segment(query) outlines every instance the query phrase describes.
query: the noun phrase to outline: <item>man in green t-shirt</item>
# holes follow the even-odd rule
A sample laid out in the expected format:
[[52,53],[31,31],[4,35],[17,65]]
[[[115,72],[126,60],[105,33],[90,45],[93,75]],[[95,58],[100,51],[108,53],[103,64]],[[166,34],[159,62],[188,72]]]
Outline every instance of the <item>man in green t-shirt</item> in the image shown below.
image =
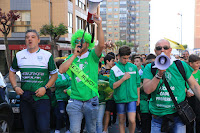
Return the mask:
[[[177,112],[169,94],[164,83],[163,84],[162,76],[165,76],[174,95],[178,103],[179,103],[185,100],[186,94],[185,80],[183,78],[172,58],[170,56],[172,49],[169,42],[165,39],[161,39],[156,43],[155,48],[155,52],[157,56],[163,52],[172,60],[170,61],[171,65],[165,70],[157,70],[157,73],[154,77],[151,71],[151,64],[148,64],[145,68],[143,74],[144,79],[143,84],[144,89],[145,93],[150,94],[151,94],[151,98],[149,103],[149,107],[150,111],[153,116],[152,119],[151,132],[153,132],[157,133],[161,132],[161,127],[163,120],[167,120],[168,124],[171,124],[168,127],[171,131],[175,133],[179,132],[183,133],[187,131],[185,126],[180,119],[176,112]],[[200,88],[198,84],[192,75],[192,73],[193,69],[187,64],[186,63],[181,61],[185,70],[187,81],[189,83],[190,87],[198,98],[199,100],[200,98]],[[172,118],[173,115],[173,119],[171,122],[168,118]],[[162,124],[167,127],[167,124]]]
[[[99,102],[98,97],[98,88],[97,84],[98,80],[98,65],[104,46],[104,36],[102,28],[102,19],[100,18],[96,15],[94,15],[94,21],[97,25],[97,38],[99,43],[98,44],[93,50],[88,50],[93,48],[95,44],[91,41],[92,37],[89,33],[85,33],[84,37],[82,38],[84,30],[79,30],[74,34],[73,35],[71,39],[72,48],[75,48],[74,53],[68,57],[67,61],[66,61],[60,66],[59,71],[60,73],[64,73],[67,71],[71,70],[71,91],[70,100],[68,101],[67,110],[69,116],[70,122],[70,132],[75,133],[79,133],[81,128],[81,122],[83,118],[84,115],[86,123],[86,128],[87,132],[91,133],[95,133],[96,131],[96,124],[98,109]],[[73,69],[75,65],[79,67],[74,71],[73,70]],[[83,42],[82,46],[80,49],[81,43],[82,42]],[[80,74],[86,74],[81,76],[80,75]],[[88,81],[94,81],[89,83],[88,82]],[[76,71],[78,71],[79,72],[75,74]]]
[[[17,94],[20,95],[20,112],[21,112],[24,125],[24,133],[35,133],[35,129],[39,129],[39,132],[46,133],[50,133],[50,101],[49,97],[51,92],[49,88],[53,85],[57,78],[57,70],[54,62],[53,57],[50,52],[44,50],[39,48],[39,44],[40,40],[39,35],[36,30],[27,30],[25,34],[25,40],[27,48],[21,51],[17,52],[13,60],[12,65],[9,72],[9,78],[12,85]],[[15,75],[17,71],[21,71],[21,87],[17,85]]]

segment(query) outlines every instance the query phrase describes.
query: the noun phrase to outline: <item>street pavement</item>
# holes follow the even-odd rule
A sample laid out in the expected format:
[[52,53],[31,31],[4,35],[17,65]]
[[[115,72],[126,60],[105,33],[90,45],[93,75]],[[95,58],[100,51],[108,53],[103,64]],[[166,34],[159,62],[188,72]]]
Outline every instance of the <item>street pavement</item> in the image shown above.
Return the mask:
[[[116,122],[116,123],[111,125],[111,126],[108,127],[108,133],[121,133],[119,131],[118,120],[118,118]],[[23,133],[25,132],[21,129],[20,129],[13,131],[13,133]],[[66,133],[64,132],[66,131],[64,127],[61,131],[61,133]],[[126,129],[125,133],[129,133],[127,126],[126,128],[125,131]],[[135,132],[135,133],[139,133],[141,132],[137,131],[137,128]],[[51,133],[54,133],[54,130],[51,130]]]

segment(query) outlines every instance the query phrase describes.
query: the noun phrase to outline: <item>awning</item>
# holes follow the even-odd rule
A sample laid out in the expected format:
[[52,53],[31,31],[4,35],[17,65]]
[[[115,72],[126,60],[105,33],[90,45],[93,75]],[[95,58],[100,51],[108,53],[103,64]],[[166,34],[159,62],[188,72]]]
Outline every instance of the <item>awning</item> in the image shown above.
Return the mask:
[[[8,45],[10,51],[11,50],[21,50],[26,49],[26,45],[24,44],[20,44],[16,45]],[[42,49],[46,50],[50,50],[51,49],[51,45],[45,44],[39,44],[39,47]]]
[[0,44],[0,50],[6,50],[6,48],[4,44]]
[[56,43],[58,48],[58,50],[71,50],[71,44],[67,43]]

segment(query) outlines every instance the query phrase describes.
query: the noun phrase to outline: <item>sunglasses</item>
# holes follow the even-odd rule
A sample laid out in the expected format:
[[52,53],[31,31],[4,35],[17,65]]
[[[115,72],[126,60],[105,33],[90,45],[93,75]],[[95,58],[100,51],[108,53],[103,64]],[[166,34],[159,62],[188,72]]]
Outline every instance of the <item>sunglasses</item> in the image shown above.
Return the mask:
[[158,46],[157,45],[156,50],[162,50],[163,47],[165,51],[166,50],[167,50],[171,47],[166,46],[160,47],[162,46]]
[[83,37],[82,39],[78,40],[80,39],[76,39],[74,42],[76,45],[80,43],[81,43],[82,40],[82,44],[85,43],[85,39]]

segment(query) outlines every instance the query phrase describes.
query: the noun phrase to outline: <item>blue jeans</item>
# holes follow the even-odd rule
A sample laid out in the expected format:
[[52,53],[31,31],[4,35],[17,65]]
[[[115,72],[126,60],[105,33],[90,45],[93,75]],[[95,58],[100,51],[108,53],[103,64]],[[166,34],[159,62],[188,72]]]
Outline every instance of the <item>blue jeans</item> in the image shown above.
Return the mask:
[[[174,116],[174,124],[169,127],[170,128],[170,132],[173,133],[186,133],[186,126],[184,125],[179,117],[180,116],[176,116],[175,118]],[[151,133],[161,133],[161,126],[163,119],[163,117],[156,117],[152,116],[151,127]]]
[[50,100],[48,99],[42,99],[34,102],[30,102],[23,100],[20,101],[20,109],[23,121],[24,127],[24,132],[27,133],[35,133],[36,128],[40,133],[49,133],[50,131]]
[[127,112],[136,112],[136,101],[132,101],[134,102],[124,103],[117,103],[116,105],[117,109],[117,113],[120,114],[125,114]]
[[81,123],[84,115],[86,123],[86,129],[88,133],[95,133],[96,131],[96,124],[99,105],[99,102],[98,97],[95,97],[87,101],[81,101],[73,99],[70,99],[68,102],[67,108],[67,112],[69,116],[70,124],[70,133],[80,133],[81,127]]
[[69,129],[69,119],[67,114],[66,113],[66,104],[68,104],[64,101],[57,101],[57,106],[55,108],[56,122],[56,130],[60,130],[63,126],[65,122],[66,123],[66,127],[68,131]]
[[100,104],[102,105],[99,105],[98,115],[97,119],[96,128],[97,133],[102,133],[103,129],[103,119],[106,105],[104,104]]

